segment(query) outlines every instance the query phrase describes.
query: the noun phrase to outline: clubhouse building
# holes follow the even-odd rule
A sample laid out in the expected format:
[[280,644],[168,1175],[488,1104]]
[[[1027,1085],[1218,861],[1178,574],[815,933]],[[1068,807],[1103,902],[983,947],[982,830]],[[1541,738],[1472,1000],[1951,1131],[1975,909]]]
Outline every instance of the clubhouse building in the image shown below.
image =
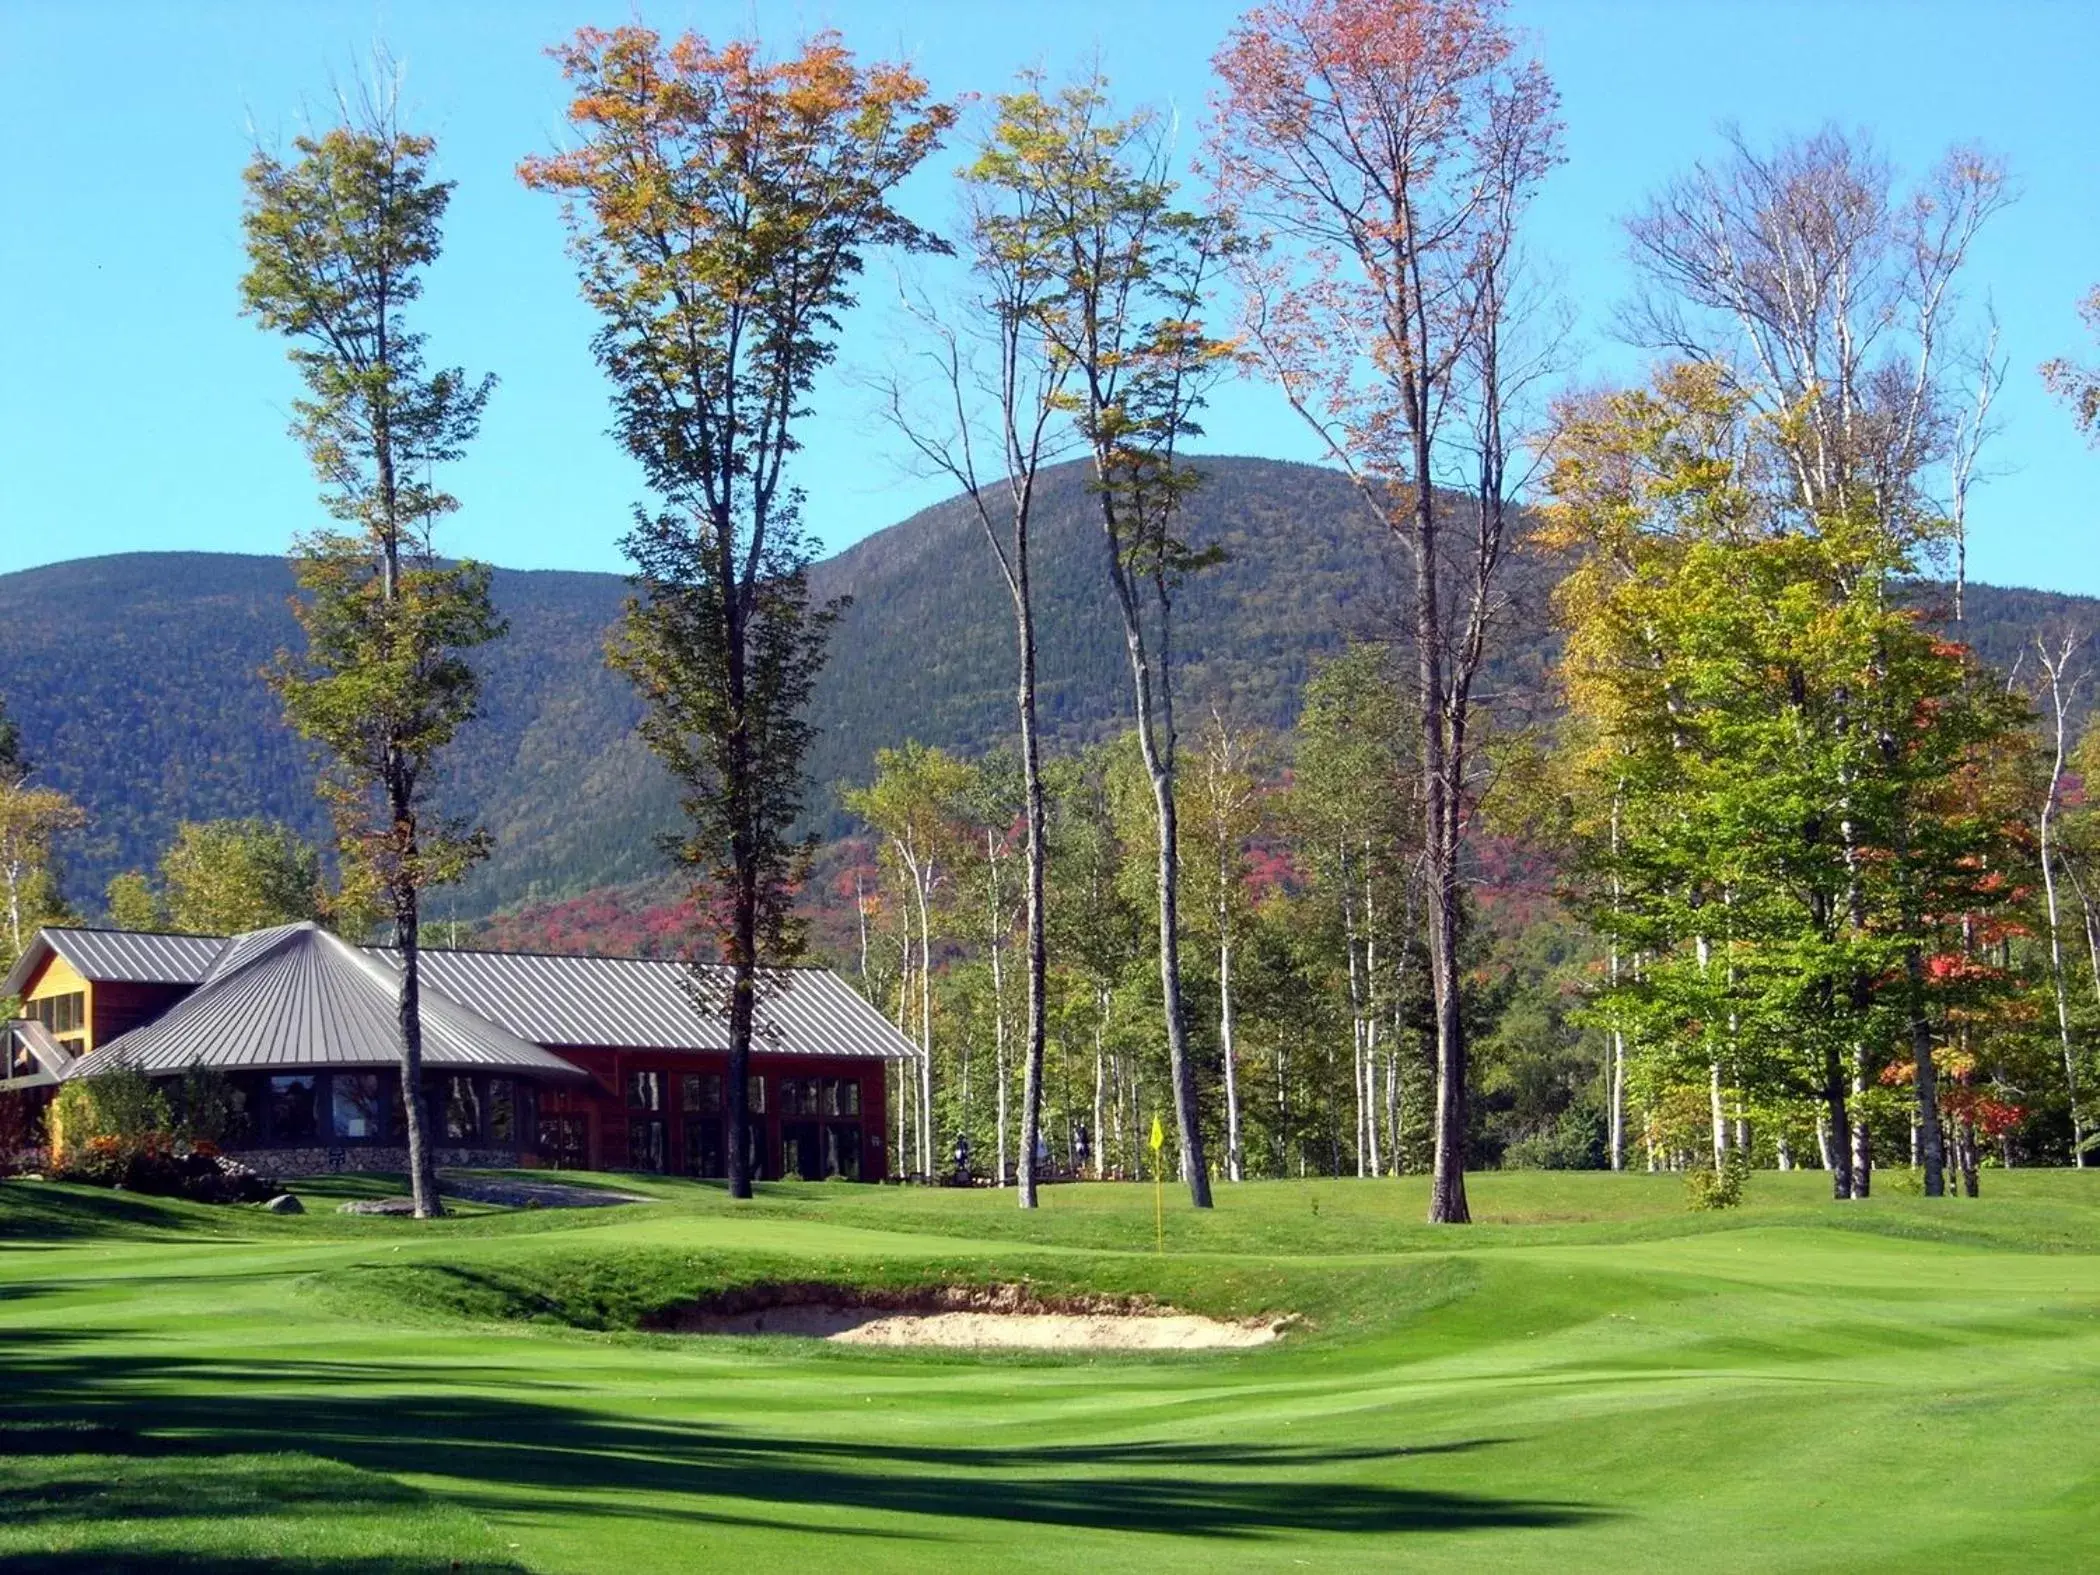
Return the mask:
[[[387,949],[355,946],[308,922],[224,938],[59,927],[40,929],[0,988],[22,1001],[22,1016],[0,1028],[0,1099],[33,1117],[63,1082],[123,1066],[178,1083],[195,1066],[225,1075],[242,1107],[242,1134],[221,1146],[272,1175],[406,1168],[397,1033],[399,959]],[[561,1166],[726,1176],[726,1016],[708,1003],[728,973],[659,960],[432,949],[419,954],[426,1122],[444,1166]],[[764,971],[748,1081],[754,1175],[877,1181],[889,1174],[884,1138],[886,1064],[910,1059],[914,1049],[884,1017],[830,971],[801,968]]]

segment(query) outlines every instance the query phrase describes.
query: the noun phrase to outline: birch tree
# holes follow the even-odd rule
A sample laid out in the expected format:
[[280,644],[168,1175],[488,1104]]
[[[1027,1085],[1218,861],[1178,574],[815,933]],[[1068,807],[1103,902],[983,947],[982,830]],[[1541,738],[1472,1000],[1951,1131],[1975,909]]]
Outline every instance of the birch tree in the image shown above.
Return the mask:
[[1560,157],[1556,94],[1541,65],[1522,56],[1497,0],[1284,0],[1249,11],[1214,61],[1222,80],[1211,146],[1222,203],[1237,215],[1247,244],[1238,261],[1246,344],[1333,461],[1351,477],[1371,523],[1407,549],[1413,572],[1414,683],[1421,739],[1424,885],[1437,1040],[1437,1101],[1430,1221],[1461,1224],[1470,1218],[1464,1182],[1469,1079],[1459,953],[1475,688],[1497,619],[1512,540],[1513,404],[1525,377],[1515,335],[1521,300],[1516,249],[1518,223],[1537,186]]
[[2053,645],[2038,635],[2033,645],[2043,672],[2047,709],[2044,718],[2050,752],[2041,806],[2037,819],[2054,1011],[2072,1131],[2073,1166],[2082,1169],[2086,1164],[2086,1132],[2065,965],[2057,875],[2062,856],[2058,831],[2069,742],[2069,712],[2084,676],[2071,670],[2081,642],[2076,635],[2067,635]]
[[845,806],[883,836],[915,917],[918,953],[914,969],[919,995],[920,1054],[918,1064],[917,1158],[920,1174],[931,1176],[935,1167],[934,1068],[935,1063],[933,940],[936,893],[952,880],[952,868],[966,852],[965,800],[973,781],[970,766],[945,752],[911,741],[898,748],[877,751],[873,783],[844,795]]
[[585,298],[602,320],[593,348],[613,387],[616,437],[641,468],[659,508],[640,511],[623,547],[639,574],[614,657],[644,696],[643,736],[679,782],[686,829],[670,850],[697,883],[721,892],[715,950],[729,970],[725,1002],[696,965],[693,988],[727,1017],[731,1195],[748,1199],[746,1085],[762,962],[792,958],[802,942],[791,899],[811,843],[797,833],[810,728],[803,714],[822,661],[833,609],[810,606],[805,574],[811,555],[792,469],[818,373],[831,362],[867,251],[882,246],[929,250],[939,243],[892,205],[896,188],[937,146],[955,117],[901,64],[858,65],[836,33],[818,33],[791,56],[772,61],[748,38],[717,47],[692,32],[668,43],[647,27],[583,30],[554,52],[570,85],[573,147],[522,162],[525,184],[561,195]]
[[1961,278],[1979,232],[2012,198],[2003,162],[1976,146],[1954,146],[1914,186],[1901,186],[1885,154],[1869,139],[1828,126],[1761,151],[1730,127],[1723,156],[1670,181],[1626,226],[1644,288],[1621,316],[1625,333],[1639,344],[1722,370],[1756,412],[1774,419],[1781,469],[1808,514],[1872,518],[1906,551],[1942,531],[1946,509],[1927,484],[1936,464],[1958,452],[1971,331],[1964,323]]
[[1234,969],[1240,942],[1252,919],[1246,885],[1248,844],[1261,825],[1263,792],[1256,766],[1257,739],[1213,709],[1202,739],[1202,752],[1193,779],[1194,831],[1193,885],[1206,909],[1215,947],[1218,996],[1218,1030],[1226,1120],[1226,1176],[1236,1182],[1245,1179],[1245,1167]]

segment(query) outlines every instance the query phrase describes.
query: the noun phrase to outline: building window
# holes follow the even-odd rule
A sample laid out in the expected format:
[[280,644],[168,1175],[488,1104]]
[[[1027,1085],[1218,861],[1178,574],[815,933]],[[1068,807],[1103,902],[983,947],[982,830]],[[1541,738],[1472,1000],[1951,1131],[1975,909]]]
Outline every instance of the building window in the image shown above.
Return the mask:
[[764,1114],[766,1109],[764,1078],[758,1074],[751,1074],[747,1080],[747,1110],[754,1115]]
[[828,1124],[824,1129],[825,1157],[825,1175],[827,1179],[834,1177],[849,1181],[861,1180],[861,1132],[857,1124]]
[[59,1035],[80,1032],[85,1026],[85,992],[73,992],[68,994],[43,997],[29,1003],[30,1015],[45,1026],[52,1034]]
[[541,1159],[556,1169],[582,1169],[588,1162],[589,1150],[587,1118],[581,1115],[551,1115],[540,1118],[537,1129],[537,1145]]
[[515,1086],[512,1079],[499,1077],[488,1080],[487,1135],[492,1146],[513,1147],[517,1131]]
[[347,1140],[377,1140],[381,1134],[382,1093],[379,1073],[339,1073],[331,1078],[331,1105],[333,1132],[337,1138]]
[[268,1115],[270,1140],[278,1144],[310,1142],[317,1136],[318,1116],[316,1092],[317,1080],[314,1074],[272,1075],[268,1080]]
[[724,1078],[720,1073],[703,1073],[699,1074],[684,1074],[681,1078],[680,1096],[683,1110],[689,1115],[719,1115],[723,1109]]
[[467,1076],[451,1076],[446,1079],[444,1106],[444,1130],[447,1141],[470,1143],[479,1142],[482,1135],[482,1106],[475,1080]]
[[665,1124],[661,1119],[632,1119],[629,1124],[629,1169],[662,1172],[666,1167]]
[[813,1115],[817,1113],[818,1097],[818,1084],[816,1079],[782,1078],[779,1082],[779,1109],[781,1114],[792,1116]]
[[837,1117],[858,1117],[861,1112],[861,1089],[857,1079],[843,1079],[827,1078],[822,1083],[822,1114]]
[[719,1178],[727,1175],[723,1122],[715,1116],[695,1116],[687,1119],[684,1126],[685,1142],[685,1166],[688,1174],[705,1178]]
[[636,1110],[659,1111],[663,1108],[665,1074],[658,1071],[629,1072],[627,1080],[628,1107]]

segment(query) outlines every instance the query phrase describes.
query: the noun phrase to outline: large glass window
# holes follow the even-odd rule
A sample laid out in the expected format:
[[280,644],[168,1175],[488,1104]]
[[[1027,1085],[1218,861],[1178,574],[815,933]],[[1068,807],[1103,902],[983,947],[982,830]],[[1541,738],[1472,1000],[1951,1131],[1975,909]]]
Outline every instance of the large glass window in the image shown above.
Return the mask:
[[716,1116],[693,1116],[684,1123],[686,1171],[692,1175],[705,1178],[719,1178],[727,1175],[723,1122]]
[[803,1078],[781,1078],[779,1082],[779,1109],[781,1114],[794,1116],[818,1114],[818,1080]]
[[335,1137],[345,1140],[375,1140],[380,1137],[383,1100],[380,1074],[372,1072],[337,1072],[331,1078],[332,1131]]
[[43,997],[29,1003],[29,1013],[55,1035],[77,1033],[85,1027],[85,992],[72,992],[67,994]]
[[819,1128],[815,1122],[783,1122],[780,1128],[780,1173],[783,1179],[800,1180],[816,1180],[822,1178],[823,1155]]
[[511,1078],[496,1077],[489,1079],[487,1086],[487,1137],[490,1144],[506,1147],[512,1146],[516,1136],[516,1101],[515,1084]]
[[583,1168],[588,1163],[589,1151],[587,1118],[581,1115],[549,1115],[540,1118],[538,1124],[538,1150],[542,1160],[557,1169]]
[[822,1085],[822,1114],[829,1116],[857,1117],[861,1112],[861,1091],[858,1079],[826,1078]]
[[628,1106],[635,1110],[658,1111],[663,1110],[665,1074],[658,1071],[638,1071],[627,1074]]
[[824,1127],[825,1159],[824,1173],[827,1179],[834,1177],[850,1181],[861,1180],[861,1132],[857,1124],[834,1124]]
[[697,1074],[684,1074],[681,1078],[680,1097],[683,1110],[689,1115],[720,1115],[724,1105],[724,1078],[718,1073]]
[[666,1167],[665,1121],[653,1118],[638,1118],[629,1121],[629,1169],[648,1171],[663,1171]]
[[269,1140],[278,1143],[310,1142],[317,1136],[318,1114],[316,1093],[318,1080],[314,1074],[272,1075],[268,1080]]
[[474,1143],[481,1141],[483,1127],[483,1114],[481,1097],[474,1078],[467,1076],[451,1076],[446,1079],[444,1094],[444,1129],[446,1141]]

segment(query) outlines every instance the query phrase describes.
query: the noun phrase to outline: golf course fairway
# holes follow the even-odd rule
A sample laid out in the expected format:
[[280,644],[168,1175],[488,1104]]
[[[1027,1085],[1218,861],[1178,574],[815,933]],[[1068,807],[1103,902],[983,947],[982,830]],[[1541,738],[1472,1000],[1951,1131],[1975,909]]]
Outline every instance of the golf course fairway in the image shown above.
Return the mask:
[[[340,1200],[388,1188],[371,1177],[302,1184],[303,1217],[174,1203],[24,1180],[0,1181],[0,1569],[103,1570],[835,1571],[1774,1570],[2100,1568],[2100,1172],[1987,1172],[1979,1201],[1892,1195],[1834,1205],[1819,1173],[1755,1174],[1742,1209],[1693,1214],[1675,1176],[1500,1172],[1472,1178],[1475,1226],[1424,1227],[1421,1179],[1224,1185],[1207,1217],[1170,1196],[1159,1252],[1149,1186],[1050,1187],[1031,1217],[1005,1192],[780,1184],[737,1206],[714,1184],[616,1178],[655,1201],[605,1209],[465,1210],[439,1223],[337,1214]],[[1257,1349],[1174,1353],[937,1350],[644,1332],[667,1311],[728,1289],[780,1283],[870,1287],[1024,1283],[1044,1297],[1132,1297],[1218,1318],[1294,1317],[1283,1339]]]

